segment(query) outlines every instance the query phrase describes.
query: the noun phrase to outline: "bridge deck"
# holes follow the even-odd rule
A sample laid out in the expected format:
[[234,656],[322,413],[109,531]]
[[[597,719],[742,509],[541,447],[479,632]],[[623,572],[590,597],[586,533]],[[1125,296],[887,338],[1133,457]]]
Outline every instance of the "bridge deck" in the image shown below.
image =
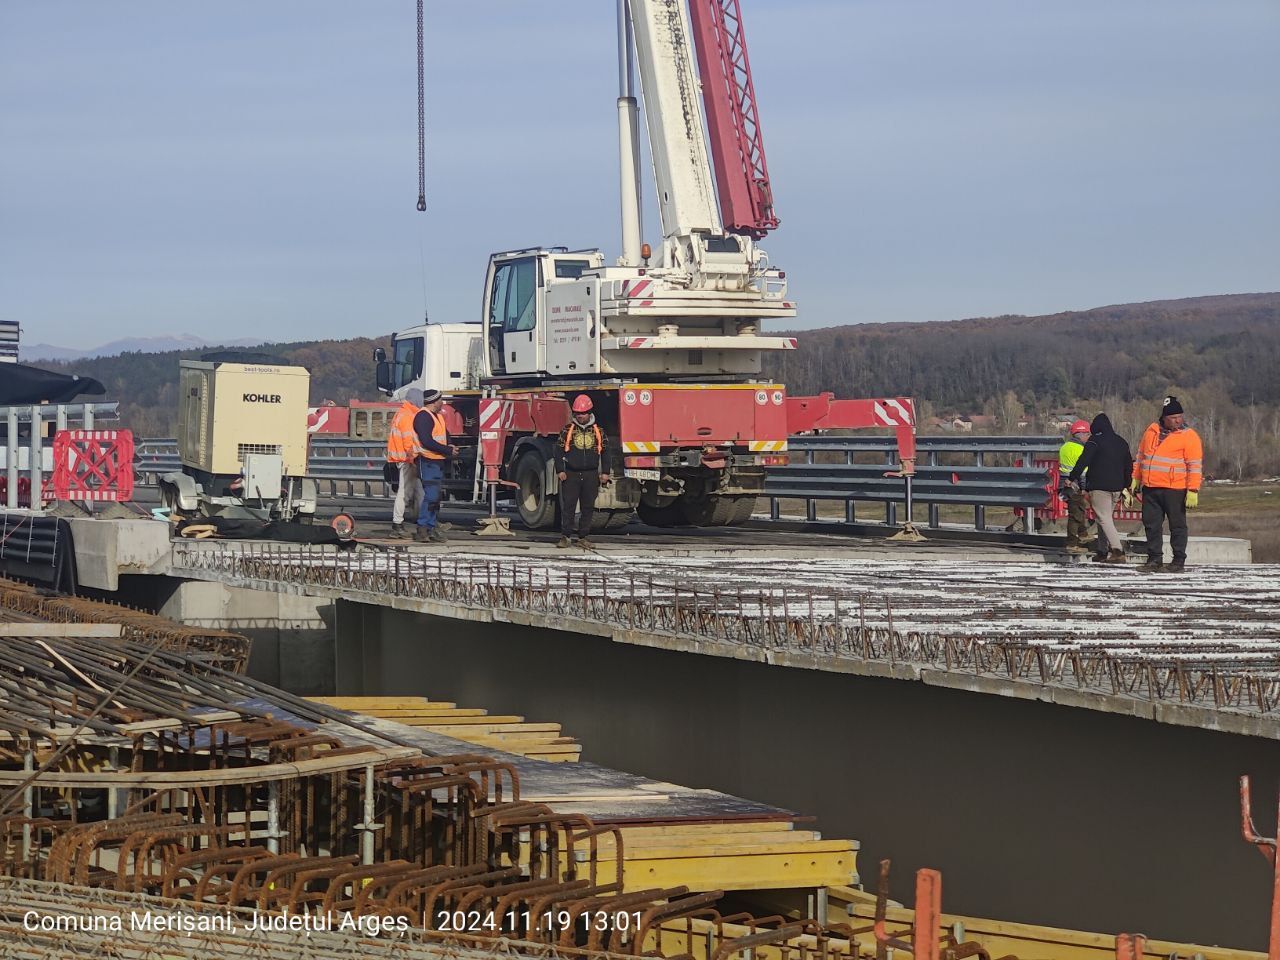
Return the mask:
[[384,605],[462,619],[512,622],[610,637],[623,642],[837,671],[896,677],[1007,695],[1051,700],[1174,722],[1280,738],[1280,570],[1265,565],[1203,566],[1184,576],[1144,575],[1132,567],[825,555],[806,559],[753,553],[699,557],[586,552],[548,556],[364,548],[340,552],[322,548],[203,543],[174,545],[173,572],[180,576]]

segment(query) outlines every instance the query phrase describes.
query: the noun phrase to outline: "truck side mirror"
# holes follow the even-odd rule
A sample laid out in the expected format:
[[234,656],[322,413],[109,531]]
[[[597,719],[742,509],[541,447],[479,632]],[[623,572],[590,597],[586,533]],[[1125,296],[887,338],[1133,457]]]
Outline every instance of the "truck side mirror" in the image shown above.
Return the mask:
[[376,368],[376,384],[379,391],[385,394],[389,394],[393,393],[394,389],[392,374],[392,364],[384,359],[380,359],[377,363]]
[[384,348],[380,347],[375,347],[373,351],[373,359],[378,363],[383,363],[386,359],[386,354]]

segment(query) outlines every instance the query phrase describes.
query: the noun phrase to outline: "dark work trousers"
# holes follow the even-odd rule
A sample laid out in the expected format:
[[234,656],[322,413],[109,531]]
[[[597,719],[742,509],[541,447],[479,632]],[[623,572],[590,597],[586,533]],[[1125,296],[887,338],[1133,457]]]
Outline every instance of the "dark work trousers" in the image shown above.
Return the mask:
[[1144,487],[1142,489],[1142,515],[1147,541],[1146,550],[1149,561],[1161,562],[1163,555],[1163,524],[1167,516],[1169,524],[1173,561],[1185,561],[1188,538],[1188,528],[1185,503],[1186,490]]
[[444,460],[420,458],[418,462],[419,475],[422,483],[423,496],[416,525],[435,531],[437,524],[438,513],[443,491],[443,470]]
[[1087,536],[1088,520],[1088,513],[1087,494],[1077,491],[1069,491],[1067,497],[1067,538],[1084,542]]
[[598,470],[586,471],[566,470],[566,479],[560,482],[561,524],[562,535],[566,537],[574,536],[574,523],[580,506],[581,516],[577,529],[577,536],[584,537],[588,536],[591,530],[591,526],[600,479]]

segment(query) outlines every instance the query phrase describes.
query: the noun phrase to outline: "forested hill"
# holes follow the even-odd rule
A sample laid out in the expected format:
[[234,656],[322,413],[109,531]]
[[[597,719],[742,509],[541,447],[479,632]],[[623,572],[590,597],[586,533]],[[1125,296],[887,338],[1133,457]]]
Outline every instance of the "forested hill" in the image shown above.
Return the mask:
[[1012,391],[1029,411],[1065,406],[1080,398],[1149,401],[1173,392],[1207,388],[1238,406],[1280,404],[1280,293],[1217,296],[1121,305],[1037,317],[1009,316],[943,322],[852,325],[799,332],[799,349],[769,357],[769,372],[780,378],[794,395],[830,390],[841,396],[909,395],[928,400],[939,411],[977,412]]
[[[1280,421],[1280,293],[1208,297],[1115,306],[1039,317],[1011,316],[931,323],[864,324],[798,332],[800,349],[770,356],[768,369],[798,395],[828,391],[851,397],[910,395],[920,403],[922,432],[929,432],[928,414],[993,414],[999,429],[1013,429],[1015,419],[1028,419],[1030,429],[1046,429],[1052,413],[1071,408],[1119,411],[1132,404],[1133,430],[1149,420],[1151,405],[1171,391],[1193,402],[1195,414],[1215,435],[1224,424],[1236,431],[1218,449],[1237,448],[1235,472],[1280,469],[1280,443],[1267,436]],[[41,365],[97,378],[122,405],[122,420],[142,436],[172,436],[175,430],[178,358],[197,356],[206,350],[126,355]],[[258,349],[312,370],[312,402],[376,399],[372,348],[388,342],[386,337],[267,345]]]
[[[36,364],[42,368],[95,377],[107,387],[106,397],[120,401],[122,425],[128,425],[139,437],[174,437],[177,424],[176,404],[178,381],[179,359],[197,359],[204,353],[218,352],[220,348],[211,346],[198,349],[157,353],[131,352],[109,357]],[[373,400],[380,398],[374,383],[375,371],[372,356],[374,347],[389,345],[389,335],[378,339],[361,338],[337,341],[309,341],[242,348],[248,352],[268,354],[311,371],[311,400],[316,406],[329,399],[342,405],[351,399]]]

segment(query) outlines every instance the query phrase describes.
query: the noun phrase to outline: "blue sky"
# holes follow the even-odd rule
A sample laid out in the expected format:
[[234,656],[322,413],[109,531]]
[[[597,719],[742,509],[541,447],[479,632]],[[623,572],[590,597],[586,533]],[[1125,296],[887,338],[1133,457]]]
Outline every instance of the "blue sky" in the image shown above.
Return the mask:
[[[381,334],[420,320],[477,320],[485,259],[491,251],[548,242],[618,251],[613,3],[602,0],[428,4],[428,214],[417,214],[414,13],[412,0],[175,3],[170,0],[3,0],[0,21],[0,316],[22,321],[25,340],[79,346],[168,332],[281,339]],[[1272,0],[1039,0],[742,0],[781,228],[764,246],[787,272],[803,326],[1049,312],[1130,301],[1280,289],[1280,5]]]

